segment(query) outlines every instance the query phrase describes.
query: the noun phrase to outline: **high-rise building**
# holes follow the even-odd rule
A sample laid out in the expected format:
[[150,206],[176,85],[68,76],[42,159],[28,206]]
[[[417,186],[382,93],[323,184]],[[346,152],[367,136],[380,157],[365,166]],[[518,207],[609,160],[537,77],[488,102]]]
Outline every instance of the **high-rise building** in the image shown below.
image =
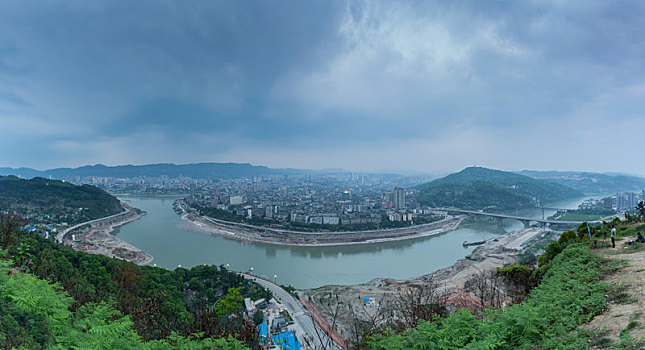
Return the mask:
[[607,197],[603,199],[603,208],[608,209],[612,209],[613,207],[613,198],[611,197]]
[[619,194],[617,197],[617,206],[616,204],[617,210],[621,210],[629,208],[628,200],[624,194]]
[[628,192],[627,195],[628,207],[631,208],[635,207],[637,203],[636,198],[636,193],[632,192]]
[[402,188],[398,187],[394,189],[394,207],[397,209],[402,209],[406,207],[405,198],[405,190]]

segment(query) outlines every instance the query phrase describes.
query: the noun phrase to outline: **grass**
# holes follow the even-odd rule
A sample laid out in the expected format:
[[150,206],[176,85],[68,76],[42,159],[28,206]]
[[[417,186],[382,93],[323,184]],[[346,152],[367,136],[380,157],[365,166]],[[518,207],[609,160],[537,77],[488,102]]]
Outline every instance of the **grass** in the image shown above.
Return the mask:
[[559,218],[558,217],[558,221],[594,221],[602,219],[605,215],[597,214],[592,214],[572,213],[565,213],[564,215]]

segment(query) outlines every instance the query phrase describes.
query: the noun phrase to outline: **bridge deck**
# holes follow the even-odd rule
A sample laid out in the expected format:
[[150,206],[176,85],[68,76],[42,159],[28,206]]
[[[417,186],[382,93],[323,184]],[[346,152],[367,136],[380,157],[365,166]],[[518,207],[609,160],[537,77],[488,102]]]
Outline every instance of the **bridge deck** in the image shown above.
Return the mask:
[[[513,219],[524,222],[531,222],[531,221],[545,224],[549,224],[574,225],[580,225],[585,221],[565,221],[542,219],[502,214],[475,211],[450,208],[441,208],[437,210],[440,210],[456,212],[464,214],[484,216],[505,219]],[[587,221],[587,223],[592,224],[599,224],[603,222],[598,220],[596,221]]]

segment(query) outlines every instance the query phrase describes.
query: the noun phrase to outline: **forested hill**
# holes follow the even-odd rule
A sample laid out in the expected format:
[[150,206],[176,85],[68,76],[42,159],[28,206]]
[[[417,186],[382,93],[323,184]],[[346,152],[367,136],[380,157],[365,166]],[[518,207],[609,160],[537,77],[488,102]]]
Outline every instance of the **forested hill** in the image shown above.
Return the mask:
[[543,204],[583,196],[582,192],[557,183],[530,178],[530,177],[508,172],[478,167],[470,167],[461,171],[419,186],[419,199],[422,204],[433,206],[443,206],[456,207],[464,209],[480,209],[491,207],[501,210],[536,206],[536,200]]
[[78,220],[85,219],[90,220],[115,214],[123,210],[118,199],[97,187],[86,185],[79,186],[61,181],[36,178],[29,180],[20,179],[14,176],[0,177],[0,210],[11,210],[23,215],[27,215],[35,213],[61,215],[74,215]]
[[645,178],[635,176],[619,174],[610,174],[586,172],[536,171],[524,170],[516,173],[527,176],[534,178],[545,180],[562,184],[574,189],[581,191],[588,195],[599,194],[613,194],[619,192],[623,192],[634,191],[639,192],[645,189]]
[[244,298],[270,300],[272,293],[223,267],[201,265],[188,269],[178,268],[172,271],[150,266],[139,266],[126,261],[77,251],[31,232],[18,230],[21,223],[12,218],[0,216],[0,349],[222,349],[239,350],[258,347],[254,323],[243,316]]

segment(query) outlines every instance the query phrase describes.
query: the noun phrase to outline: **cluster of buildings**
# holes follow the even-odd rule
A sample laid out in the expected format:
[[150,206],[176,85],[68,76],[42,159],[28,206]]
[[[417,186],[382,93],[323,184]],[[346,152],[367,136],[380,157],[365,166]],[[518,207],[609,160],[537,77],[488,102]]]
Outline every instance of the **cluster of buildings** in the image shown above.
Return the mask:
[[268,219],[273,222],[306,225],[366,225],[378,226],[386,222],[411,222],[420,215],[431,215],[429,210],[420,207],[410,192],[391,183],[374,181],[364,175],[354,182],[346,178],[334,176],[292,176],[288,178],[277,176],[248,179],[236,179],[220,180],[215,184],[201,187],[197,186],[189,188],[188,199],[189,203],[226,211],[250,219]]
[[18,214],[21,221],[30,223],[19,228],[21,231],[38,233],[38,235],[46,238],[53,237],[61,230],[86,220],[83,213],[88,208],[77,208],[64,211],[58,210],[58,213],[44,213],[38,209],[17,208],[0,210],[0,214],[5,215]]
[[90,184],[102,188],[111,193],[125,193],[142,194],[153,193],[157,194],[162,193],[175,194],[182,193],[180,194],[188,193],[192,187],[200,187],[207,186],[212,182],[208,179],[192,178],[187,176],[171,177],[164,175],[153,177],[144,176],[129,178],[88,176],[86,177],[74,176],[63,180],[76,184]]
[[638,192],[626,192],[620,193],[600,199],[589,199],[579,205],[578,209],[583,210],[614,210],[618,211],[633,210],[640,201],[645,201],[645,190]]
[[[256,219],[268,219],[277,222],[305,225],[373,225],[378,227],[386,222],[412,222],[418,215],[428,215],[417,203],[411,191],[402,187],[417,184],[408,178],[379,174],[331,173],[325,174],[290,175],[275,175],[240,178],[192,178],[187,176],[171,177],[167,176],[123,178],[90,176],[86,177],[75,176],[66,180],[76,184],[91,184],[102,188],[112,193],[127,193],[136,194],[155,193],[182,194],[187,196],[189,202],[202,206],[224,210],[236,215]],[[428,181],[424,178],[419,178],[418,182]]]
[[267,348],[279,350],[299,350],[303,348],[299,338],[303,338],[304,334],[300,334],[301,330],[295,326],[294,322],[284,305],[279,302],[274,298],[268,301],[264,299],[253,301],[248,298],[244,299],[247,317],[251,318],[256,312],[262,312],[262,322],[257,326],[258,330],[258,339],[263,346],[263,348]]

